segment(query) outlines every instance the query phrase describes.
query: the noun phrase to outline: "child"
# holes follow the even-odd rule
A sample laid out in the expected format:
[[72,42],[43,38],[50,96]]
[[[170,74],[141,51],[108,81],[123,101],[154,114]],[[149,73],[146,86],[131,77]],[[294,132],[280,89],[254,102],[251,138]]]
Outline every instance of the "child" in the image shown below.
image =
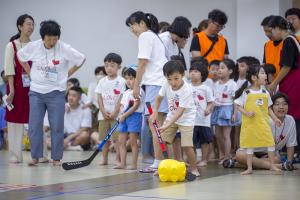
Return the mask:
[[214,85],[218,80],[219,79],[217,73],[217,72],[219,68],[220,61],[216,60],[214,60],[210,62],[208,67],[210,78],[207,78],[205,82],[202,83],[205,85],[206,85],[212,89],[213,89]]
[[263,64],[263,67],[267,76],[267,84],[271,84],[275,77],[276,71],[276,69],[274,65],[272,64]]
[[193,97],[197,110],[196,114],[194,131],[193,136],[193,142],[195,147],[199,142],[201,146],[202,156],[202,160],[199,164],[199,166],[206,166],[208,161],[209,148],[209,144],[213,141],[213,135],[210,126],[210,114],[213,108],[213,98],[212,89],[202,83],[206,80],[208,76],[208,72],[207,65],[201,62],[193,63],[190,69],[190,77],[193,93]]
[[[240,141],[240,145],[242,149],[246,149],[247,157],[247,170],[241,173],[241,175],[246,175],[252,173],[252,167],[253,153],[255,148],[264,147],[268,147],[268,154],[270,161],[271,165],[270,170],[279,171],[281,170],[274,165],[275,149],[275,145],[271,129],[269,122],[269,115],[273,120],[277,126],[281,126],[281,121],[277,118],[270,107],[272,105],[272,101],[269,94],[266,90],[261,87],[266,84],[266,79],[267,77],[264,70],[262,66],[258,65],[252,65],[247,71],[247,80],[237,92],[235,98],[237,98],[234,103],[238,105],[239,112],[242,112],[242,123]],[[248,81],[251,85],[247,90],[248,85]]]
[[134,101],[133,105],[127,112],[123,113],[120,117],[120,123],[118,131],[120,132],[119,136],[120,154],[120,160],[121,160],[120,164],[115,167],[115,169],[124,169],[126,165],[126,156],[127,150],[126,146],[128,134],[129,132],[129,139],[132,151],[132,165],[126,169],[133,170],[137,170],[138,150],[138,146],[137,142],[139,137],[139,133],[141,132],[142,122],[142,114],[144,109],[143,102],[144,93],[141,89],[141,98],[135,100],[133,96],[132,91],[136,75],[136,67],[137,66],[133,65],[125,69],[127,70],[123,71],[123,75],[126,81],[126,85],[129,89],[124,92],[121,102],[121,110],[125,110],[128,106],[130,101]]
[[[230,59],[224,59],[220,64],[218,72],[219,80],[215,85],[213,92],[215,100],[215,107],[211,119],[211,124],[215,126],[215,130],[218,148],[219,150],[219,164],[222,164],[224,160],[230,158],[231,142],[230,135],[232,126],[233,126],[237,115],[236,110],[233,105],[233,98],[237,89],[236,83],[231,79],[230,79],[232,74],[235,67],[234,61]],[[224,155],[224,159],[223,157],[222,153]]]
[[6,110],[4,106],[3,105],[2,98],[2,94],[0,91],[0,150],[4,148],[5,142],[5,138],[4,133],[6,132],[6,128],[7,124],[6,126],[5,114]]
[[183,81],[184,75],[184,67],[180,62],[176,61],[168,61],[163,68],[164,75],[167,80],[163,85],[159,92],[159,95],[156,97],[155,102],[153,113],[150,117],[150,121],[152,122],[156,120],[158,112],[158,109],[165,95],[168,98],[169,112],[165,121],[163,125],[159,128],[162,134],[162,138],[165,142],[169,144],[173,143],[177,130],[181,131],[181,145],[186,155],[187,155],[188,161],[191,167],[191,173],[198,177],[200,174],[197,168],[196,163],[195,153],[193,149],[193,129],[195,121],[196,113],[196,108],[193,99],[192,95],[192,91],[190,87],[187,83]]
[[[125,81],[122,77],[118,75],[118,71],[122,62],[121,56],[115,53],[109,53],[104,59],[105,66],[105,70],[107,74],[107,76],[100,80],[95,90],[98,95],[99,113],[98,112],[99,128],[100,140],[103,140],[106,134],[111,128],[115,122],[115,120],[118,116],[120,108],[120,103],[122,95],[125,90]],[[111,142],[107,142],[103,147],[102,151],[102,155],[103,159],[100,165],[108,165],[108,148]],[[115,148],[117,153],[116,158],[119,162],[118,134],[114,133],[111,138],[111,139],[115,145]]]

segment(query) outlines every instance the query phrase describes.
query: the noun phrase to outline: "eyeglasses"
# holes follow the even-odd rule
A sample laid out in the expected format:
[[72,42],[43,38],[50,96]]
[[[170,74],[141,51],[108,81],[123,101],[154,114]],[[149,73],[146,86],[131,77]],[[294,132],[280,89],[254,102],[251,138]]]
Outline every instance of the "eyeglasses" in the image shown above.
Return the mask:
[[216,26],[217,26],[218,29],[224,29],[225,27],[225,25],[221,25],[217,22],[213,21],[211,22]]

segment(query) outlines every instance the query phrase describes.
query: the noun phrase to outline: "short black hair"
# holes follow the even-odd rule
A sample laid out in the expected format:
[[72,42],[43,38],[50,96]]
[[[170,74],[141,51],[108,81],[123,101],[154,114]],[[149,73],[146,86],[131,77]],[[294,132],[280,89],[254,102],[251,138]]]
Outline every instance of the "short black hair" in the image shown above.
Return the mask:
[[264,69],[266,74],[275,74],[276,73],[276,69],[274,65],[273,64],[269,64],[267,63],[262,65]]
[[107,75],[105,69],[105,67],[103,66],[97,66],[94,71],[95,76],[96,75],[102,71],[103,73],[103,74]]
[[121,65],[122,61],[122,57],[118,54],[114,53],[110,53],[106,55],[104,59],[104,62],[114,62],[120,65]]
[[292,15],[296,15],[300,20],[300,9],[298,8],[292,8],[288,9],[285,13],[285,18],[287,18],[287,16]]
[[104,62],[114,62],[120,65],[121,65],[122,61],[122,59],[120,55],[115,53],[110,53],[106,55],[104,59]]
[[218,65],[220,65],[220,61],[218,60],[212,60],[209,64],[209,66],[216,65],[220,66]]
[[191,65],[196,62],[203,62],[204,64],[208,65],[208,62],[206,58],[205,60],[205,58],[201,56],[197,56],[192,58],[190,63]]
[[209,72],[208,71],[208,65],[206,63],[202,62],[194,62],[191,66],[189,70],[191,72],[193,70],[199,71],[201,74],[201,80],[202,78],[201,82],[202,82],[206,81]]
[[243,56],[237,59],[237,63],[244,63],[248,66],[253,65],[255,64],[260,65],[260,63],[259,59],[255,58],[257,57],[249,56]]
[[127,69],[126,67],[122,74],[125,78],[125,76],[130,76],[136,78],[136,71],[132,68],[128,67]]
[[189,38],[190,34],[190,29],[192,25],[190,21],[185,17],[181,16],[177,16],[179,17],[176,17],[168,29],[169,32],[175,34],[181,38]]
[[185,70],[184,67],[180,61],[176,60],[172,60],[165,63],[165,64],[163,68],[163,73],[165,77],[167,77],[177,72],[183,75],[184,75]]
[[218,9],[216,9],[212,10],[210,13],[209,11],[208,18],[209,19],[210,19],[215,22],[216,22],[221,25],[225,25],[226,24],[228,19],[226,14],[224,14],[226,13]]
[[266,17],[262,20],[261,25],[262,26],[268,26],[269,21],[273,18],[271,17],[274,17],[274,15],[270,15]]
[[67,95],[69,95],[70,90],[71,91],[75,91],[76,92],[81,96],[83,92],[82,88],[77,86],[74,86],[70,88]]
[[76,78],[70,78],[66,81],[72,83],[74,88],[74,85],[76,87],[80,87],[80,81]]
[[44,39],[46,35],[51,36],[58,36],[58,38],[60,38],[61,32],[61,28],[60,26],[56,21],[52,20],[48,20],[41,22],[40,27],[40,34],[42,39]]
[[268,24],[269,27],[274,28],[278,27],[279,28],[283,30],[287,30],[292,28],[292,26],[288,23],[286,19],[281,16],[275,16],[271,18]]
[[278,92],[271,97],[273,103],[275,103],[276,100],[280,98],[284,98],[284,99],[289,106],[290,103],[288,95],[287,95],[284,93]]

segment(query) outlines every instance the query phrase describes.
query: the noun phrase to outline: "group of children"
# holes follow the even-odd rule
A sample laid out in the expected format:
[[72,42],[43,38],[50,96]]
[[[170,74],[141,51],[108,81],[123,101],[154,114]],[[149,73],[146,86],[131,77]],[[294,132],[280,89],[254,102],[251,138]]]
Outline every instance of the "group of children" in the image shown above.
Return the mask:
[[[235,151],[239,146],[247,151],[248,157],[248,169],[241,174],[247,174],[252,172],[251,156],[255,147],[268,147],[270,161],[274,164],[274,142],[269,123],[269,115],[279,127],[281,122],[269,108],[272,102],[265,86],[270,80],[274,71],[270,65],[262,66],[256,58],[250,57],[242,57],[237,60],[237,65],[232,59],[225,59],[220,62],[215,60],[209,63],[201,57],[192,59],[187,80],[185,74],[186,72],[180,60],[171,60],[164,65],[163,70],[165,81],[156,98],[152,114],[149,119],[150,123],[155,121],[158,113],[158,109],[163,99],[167,98],[169,111],[163,124],[159,125],[163,141],[167,144],[172,144],[178,131],[180,132],[181,144],[182,149],[185,153],[192,172],[198,177],[199,173],[197,167],[195,149],[200,145],[202,153],[202,159],[197,166],[206,166],[209,159],[210,152],[215,150],[210,148],[210,144],[216,139],[220,165],[224,160],[232,158],[232,146]],[[100,140],[103,138],[118,117],[120,122],[117,132],[113,134],[111,141],[115,141],[117,154],[115,169],[126,169],[126,156],[127,151],[126,144],[129,136],[132,153],[131,165],[128,169],[137,169],[138,153],[138,141],[142,126],[144,107],[144,91],[140,89],[140,98],[133,98],[133,88],[136,76],[136,66],[132,65],[122,70],[122,77],[117,73],[121,67],[122,59],[118,54],[110,53],[104,58],[106,77],[100,80],[95,90],[98,96],[99,112],[98,116]],[[108,152],[109,142],[103,147],[101,164],[106,165],[108,161]],[[124,110],[129,106],[129,102],[135,102],[125,113]],[[276,166],[272,165],[271,170],[279,170]],[[231,139],[232,131],[235,137]]]

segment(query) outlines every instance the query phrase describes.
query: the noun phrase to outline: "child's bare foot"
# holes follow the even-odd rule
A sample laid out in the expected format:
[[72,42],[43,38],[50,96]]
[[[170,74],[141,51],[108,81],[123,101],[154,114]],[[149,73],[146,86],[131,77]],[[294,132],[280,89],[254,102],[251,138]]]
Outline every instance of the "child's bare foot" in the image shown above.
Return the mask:
[[191,173],[195,175],[197,177],[201,176],[200,175],[199,171],[197,170],[199,169],[194,169],[196,170],[192,170]]
[[130,166],[129,166],[125,169],[132,170],[137,170],[137,166],[136,165],[132,165]]
[[271,171],[275,171],[278,172],[283,171],[275,165],[272,165],[270,168]]
[[125,166],[120,164],[118,164],[114,166],[113,169],[125,169]]
[[197,166],[202,167],[207,166],[207,161],[202,161],[198,163]]
[[108,165],[108,164],[107,160],[101,160],[103,161],[99,162],[99,165]]
[[247,169],[247,170],[240,173],[242,175],[247,175],[252,174],[252,169]]

